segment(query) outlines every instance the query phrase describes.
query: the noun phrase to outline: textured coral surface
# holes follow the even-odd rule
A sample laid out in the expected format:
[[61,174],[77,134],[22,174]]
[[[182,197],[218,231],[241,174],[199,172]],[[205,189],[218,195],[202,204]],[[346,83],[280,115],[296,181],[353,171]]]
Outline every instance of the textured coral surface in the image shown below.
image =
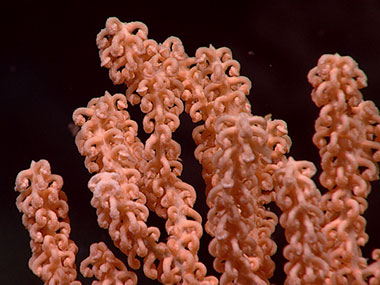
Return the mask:
[[[140,269],[141,263],[137,256],[143,259],[143,272],[149,278],[167,284],[268,284],[276,268],[271,256],[275,254],[277,247],[271,236],[275,230],[278,217],[267,207],[273,202],[281,209],[280,222],[289,245],[284,248],[286,284],[378,284],[380,280],[379,248],[372,252],[373,263],[368,265],[360,250],[368,240],[365,230],[366,220],[362,215],[367,207],[366,199],[371,189],[370,181],[379,179],[380,143],[380,118],[378,110],[372,101],[363,101],[360,89],[366,87],[366,77],[352,57],[328,54],[321,56],[316,67],[309,72],[308,79],[313,88],[311,95],[313,101],[321,110],[315,125],[314,143],[320,151],[322,172],[320,182],[328,191],[322,195],[311,179],[317,170],[312,163],[287,157],[291,144],[285,121],[253,115],[247,98],[251,85],[248,79],[240,75],[240,66],[228,48],[199,48],[193,57],[188,57],[179,38],[170,37],[161,44],[149,39],[147,26],[140,22],[121,23],[117,18],[109,18],[97,38],[101,65],[109,69],[109,76],[113,83],[126,85],[125,94],[105,95],[91,100],[86,107],[74,110],[73,119],[78,129],[75,142],[89,172],[94,174],[87,185],[93,194],[91,204],[97,211],[99,227],[107,229],[114,245],[126,255],[130,269]],[[23,217],[23,223],[30,234],[33,255],[29,262],[30,269],[47,284],[80,284],[76,279],[75,256],[78,247],[69,239],[70,223],[67,216],[68,208],[60,176],[52,174],[47,160],[41,160],[17,175],[15,191],[21,192],[16,204]],[[180,160],[181,146],[171,137],[180,124],[179,115],[185,110],[194,122],[204,122],[192,130],[196,147],[194,155],[203,168],[202,174],[206,184],[206,201],[209,208],[205,229],[212,239],[207,249],[214,258],[213,268],[220,274],[220,278],[207,274],[207,268],[199,259],[198,253],[202,234],[202,216],[193,208],[197,196],[194,188],[180,179],[183,166]],[[82,261],[80,268],[83,276],[97,278],[93,283],[137,284],[137,277],[101,242],[91,246],[90,256]],[[138,104],[144,114],[143,129],[149,136],[144,144],[138,137],[138,125],[130,116],[126,108]],[[160,229],[146,224],[150,211],[165,219],[166,241],[159,243]]]
[[[29,232],[25,230],[15,202],[18,192],[13,191],[16,173],[29,167],[31,160],[48,159],[51,164],[51,173],[64,177],[64,184],[61,190],[67,194],[71,229],[69,239],[75,242],[78,248],[76,257],[77,279],[86,285],[102,274],[86,279],[80,272],[80,263],[90,255],[88,267],[101,266],[103,256],[112,257],[102,245],[90,251],[90,245],[103,241],[107,247],[126,267],[129,272],[135,272],[140,284],[158,284],[144,275],[143,259],[136,255],[141,264],[140,269],[134,270],[128,264],[127,256],[115,246],[108,229],[129,231],[129,220],[132,216],[120,216],[122,223],[117,222],[117,213],[108,219],[105,211],[102,217],[114,227],[100,228],[97,220],[96,209],[91,206],[91,199],[100,202],[87,187],[88,182],[96,173],[89,174],[75,145],[72,133],[78,131],[70,124],[73,111],[80,106],[86,107],[92,97],[101,98],[107,89],[110,95],[125,94],[125,84],[113,86],[105,68],[99,68],[98,50],[94,44],[96,35],[110,15],[117,15],[123,21],[143,21],[149,28],[149,37],[162,44],[170,35],[179,36],[189,57],[195,56],[197,47],[213,45],[216,50],[227,45],[241,65],[241,74],[253,81],[249,97],[253,116],[265,116],[271,112],[271,122],[282,120],[287,122],[293,145],[289,152],[296,162],[292,167],[303,165],[299,175],[296,169],[279,175],[300,177],[294,180],[286,178],[288,189],[281,185],[283,201],[264,203],[266,210],[276,213],[279,222],[272,234],[270,230],[261,234],[271,234],[277,249],[268,261],[272,260],[277,266],[270,283],[283,284],[286,278],[283,267],[284,263],[293,274],[303,266],[314,264],[315,270],[305,274],[305,278],[319,278],[324,269],[323,260],[312,258],[304,262],[295,255],[301,249],[296,243],[310,239],[310,234],[298,236],[290,243],[285,236],[305,227],[305,233],[319,233],[320,211],[311,206],[307,212],[300,201],[311,198],[311,204],[319,199],[313,189],[318,188],[323,196],[328,190],[319,182],[319,175],[322,171],[317,148],[313,145],[314,123],[319,111],[309,96],[313,87],[307,82],[306,75],[323,53],[351,55],[368,77],[368,87],[361,90],[364,100],[373,100],[379,106],[378,93],[379,88],[378,73],[380,39],[374,28],[380,25],[379,4],[369,0],[359,5],[354,0],[339,1],[319,1],[312,4],[271,1],[236,1],[228,5],[214,5],[212,1],[195,1],[185,9],[177,3],[152,2],[150,7],[144,2],[113,2],[108,5],[64,2],[44,5],[40,2],[26,2],[12,1],[3,7],[3,43],[0,47],[2,58],[0,83],[2,103],[3,157],[0,199],[1,209],[0,222],[2,229],[0,240],[2,259],[0,270],[0,282],[6,284],[41,284],[41,280],[28,267],[28,261],[32,256]],[[186,99],[183,112],[179,115],[180,124],[170,138],[181,145],[180,162],[183,166],[179,178],[195,190],[197,197],[193,208],[201,215],[203,230],[198,253],[199,260],[207,267],[207,275],[220,276],[213,268],[214,257],[210,255],[207,246],[213,240],[207,230],[223,234],[222,228],[217,228],[218,210],[209,215],[213,222],[206,225],[209,207],[220,208],[219,194],[240,194],[227,188],[215,189],[210,201],[206,202],[206,194],[212,189],[203,183],[201,166],[194,155],[196,144],[190,134],[197,125],[199,134],[207,135],[202,130],[202,120],[194,124],[186,111]],[[372,262],[371,251],[379,246],[378,215],[377,203],[379,199],[378,182],[371,182],[372,187],[365,204],[354,195],[367,196],[367,184],[358,179],[369,167],[359,166],[359,173],[347,168],[351,163],[349,158],[343,170],[352,173],[349,182],[357,189],[340,208],[354,209],[345,216],[330,215],[332,234],[337,221],[364,216],[367,221],[364,233],[369,235],[368,243],[361,248],[368,263]],[[148,214],[143,210],[136,218],[139,224],[146,219],[147,227],[160,229],[159,243],[166,243],[169,236],[165,226],[166,219],[161,218],[166,209],[160,203],[160,197],[152,194],[145,205],[149,209],[160,206],[160,216],[151,210]],[[127,111],[138,126],[138,138],[144,146],[151,133],[146,135],[142,121],[145,115],[138,104],[133,106],[128,102],[128,109],[115,105],[116,109]],[[247,138],[243,133],[243,142],[233,140],[231,135],[244,126],[243,116],[239,121],[229,117],[227,124],[220,120],[221,142],[238,142],[240,146]],[[352,228],[349,223],[333,245],[342,248],[353,244],[340,242],[346,238],[343,232],[347,232],[364,242],[368,239],[362,234],[363,222],[355,223]],[[240,159],[226,147],[221,149],[216,161],[205,159],[205,164],[231,165],[231,161],[222,158]],[[120,273],[119,277],[133,279],[118,262],[114,262],[115,267],[103,267],[104,277],[115,269]],[[285,213],[294,214],[309,225],[289,223],[290,227],[281,225],[287,221]],[[338,249],[335,256],[344,258],[333,266],[340,268],[354,260],[352,255],[341,256]],[[116,152],[122,162],[140,153],[138,149],[131,154],[126,151]],[[303,189],[311,194],[286,198],[291,189]],[[324,241],[319,239],[309,248],[314,255],[321,251]],[[216,177],[226,185],[231,184],[228,172],[220,171]],[[325,200],[327,206],[346,197],[341,196],[345,181],[340,179],[338,200]],[[107,140],[113,144],[120,144],[120,135],[110,132]],[[246,196],[248,201],[235,200],[250,213],[249,205],[252,198]],[[318,171],[311,177],[314,168],[297,160],[312,160]],[[351,151],[354,156],[367,159],[368,152]],[[333,146],[334,142],[320,135],[317,140]],[[336,165],[334,156],[326,157],[326,165]],[[116,188],[99,188],[99,192],[116,193]],[[132,197],[136,187],[123,186]],[[232,223],[227,219],[225,225],[241,227],[242,223]],[[119,125],[116,129],[122,132],[132,127]],[[325,170],[328,184],[333,172]],[[197,156],[203,155],[207,149],[198,148]],[[280,136],[285,129],[272,127]],[[116,244],[127,244],[129,239],[121,239]],[[263,126],[263,121],[254,120],[254,125]],[[119,182],[117,176],[110,176],[114,184]],[[319,121],[322,127],[329,126],[327,121]],[[108,128],[103,124],[97,135]],[[338,141],[349,142],[349,139],[337,137]],[[290,260],[283,256],[285,246]],[[252,244],[247,250],[261,248]],[[372,269],[362,271],[367,277]],[[212,145],[212,137],[204,147]],[[268,244],[268,252],[276,248]],[[248,151],[242,158],[250,158]],[[300,205],[292,211],[292,204]],[[151,166],[158,162],[153,157]],[[337,158],[346,156],[337,152]],[[196,13],[197,21],[191,21]],[[142,200],[132,199],[137,204]],[[360,131],[353,130],[360,137]],[[328,147],[336,152],[336,147]],[[307,177],[316,185],[311,185]],[[374,130],[367,129],[370,135]],[[275,136],[271,143],[276,144]],[[281,202],[285,208],[280,209]]]

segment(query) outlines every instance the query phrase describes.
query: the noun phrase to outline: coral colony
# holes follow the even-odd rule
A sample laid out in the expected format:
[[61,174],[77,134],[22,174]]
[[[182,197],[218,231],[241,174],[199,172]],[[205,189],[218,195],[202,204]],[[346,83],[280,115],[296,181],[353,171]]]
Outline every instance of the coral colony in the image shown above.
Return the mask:
[[[122,23],[116,18],[109,18],[104,29],[97,35],[97,44],[100,50],[101,65],[109,69],[109,75],[114,84],[126,84],[126,94],[105,95],[91,100],[86,107],[76,109],[72,120],[80,127],[75,142],[89,172],[94,174],[87,185],[93,194],[91,205],[96,208],[99,227],[107,229],[114,244],[127,258],[127,265],[116,258],[103,242],[91,245],[90,256],[81,262],[80,271],[85,277],[96,277],[94,284],[136,284],[138,280],[134,271],[142,266],[146,277],[167,284],[268,284],[275,271],[275,264],[271,258],[277,248],[271,237],[279,218],[266,206],[274,201],[282,212],[279,221],[284,230],[288,245],[284,248],[286,284],[380,284],[380,250],[375,248],[369,265],[360,248],[369,240],[365,231],[366,221],[362,215],[367,207],[366,198],[371,190],[370,181],[378,179],[380,154],[380,118],[378,110],[372,101],[363,101],[360,89],[366,86],[366,77],[352,58],[324,54],[307,76],[313,88],[311,95],[313,101],[321,110],[315,125],[314,143],[320,150],[322,173],[319,181],[328,191],[322,196],[311,178],[316,172],[315,166],[309,161],[297,161],[287,155],[291,144],[285,121],[253,115],[247,98],[251,85],[249,79],[239,75],[240,64],[234,60],[229,48],[199,48],[194,57],[188,57],[179,38],[170,37],[161,44],[148,38],[148,28],[141,22]],[[64,180],[51,172],[49,162],[42,159],[17,175],[15,190],[20,192],[16,205],[23,214],[23,224],[30,233],[32,254],[29,264],[30,269],[47,284],[79,284],[75,263],[77,247],[70,237],[67,197],[61,189]],[[180,125],[179,116],[184,110],[196,122],[203,122],[192,131],[197,148],[194,155],[202,166],[209,210],[205,230],[212,238],[208,249],[220,278],[209,275],[198,254],[203,229],[201,216],[193,208],[197,196],[194,188],[179,178],[183,167],[179,159],[181,146],[172,139],[172,134]],[[137,136],[137,123],[131,119],[127,110],[128,104],[139,104],[144,116],[143,127],[149,137],[144,145]],[[160,229],[146,224],[150,210],[166,220],[165,226],[168,237],[165,242],[159,242]]]

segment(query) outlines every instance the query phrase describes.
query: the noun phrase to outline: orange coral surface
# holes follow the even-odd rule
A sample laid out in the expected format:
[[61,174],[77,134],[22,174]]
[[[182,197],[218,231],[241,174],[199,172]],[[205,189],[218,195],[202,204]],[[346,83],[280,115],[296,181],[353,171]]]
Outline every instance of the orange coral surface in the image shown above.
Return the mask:
[[[104,29],[96,36],[102,66],[109,68],[109,75],[114,84],[126,84],[125,94],[108,94],[91,100],[85,108],[77,108],[72,117],[79,129],[75,142],[89,172],[94,174],[87,185],[93,195],[91,204],[97,211],[99,226],[107,230],[115,245],[127,258],[127,267],[101,242],[91,246],[90,256],[81,262],[80,271],[86,277],[96,277],[94,284],[137,284],[137,277],[131,269],[140,269],[142,259],[144,273],[149,278],[167,284],[268,284],[275,271],[275,264],[271,258],[278,248],[271,237],[279,219],[267,206],[273,201],[282,211],[279,220],[289,244],[285,248],[287,284],[380,284],[380,250],[373,250],[373,261],[369,266],[360,249],[369,239],[365,231],[366,221],[362,215],[367,206],[366,198],[370,191],[370,182],[379,178],[380,142],[380,115],[373,101],[363,101],[360,89],[366,86],[366,77],[352,58],[338,55],[323,55],[307,77],[313,87],[312,99],[321,110],[315,126],[314,144],[320,149],[322,172],[320,182],[328,191],[322,195],[311,178],[317,171],[312,163],[287,157],[291,144],[285,121],[253,115],[247,96],[251,87],[249,79],[240,75],[240,66],[228,48],[200,47],[194,57],[188,57],[179,38],[170,37],[161,44],[148,38],[148,28],[141,22],[122,23],[117,18],[109,18]],[[24,213],[23,222],[30,233],[33,255],[28,266],[47,284],[77,284],[75,263],[76,245],[69,238],[70,226],[67,214],[68,208],[60,176],[51,174],[49,162],[41,160],[19,174],[16,180],[16,190],[20,192],[16,207]],[[206,267],[199,258],[200,239],[203,233],[202,216],[193,209],[196,198],[196,190],[180,178],[183,166],[180,159],[181,147],[171,136],[180,125],[179,115],[184,111],[189,114],[193,122],[201,122],[192,132],[197,147],[194,155],[202,166],[209,209],[205,230],[212,238],[208,251],[214,258],[214,267],[221,277],[208,275]],[[126,111],[129,105],[139,104],[144,115],[143,128],[149,136],[144,145],[137,136],[137,124]],[[167,220],[165,226],[168,237],[164,243],[159,241],[160,229],[146,224],[150,211]]]

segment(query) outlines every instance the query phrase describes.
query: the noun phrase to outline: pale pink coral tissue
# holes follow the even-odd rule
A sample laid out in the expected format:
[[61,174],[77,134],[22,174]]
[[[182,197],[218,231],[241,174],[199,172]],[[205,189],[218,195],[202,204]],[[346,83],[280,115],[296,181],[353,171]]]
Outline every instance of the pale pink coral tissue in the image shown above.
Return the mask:
[[[286,284],[380,284],[380,249],[373,250],[371,263],[362,256],[361,249],[369,238],[365,231],[366,221],[363,214],[367,207],[367,197],[371,189],[370,182],[379,179],[380,143],[380,118],[378,110],[372,101],[364,101],[360,89],[366,86],[366,76],[350,56],[322,55],[316,67],[309,72],[308,79],[312,86],[311,99],[321,110],[315,125],[314,143],[320,151],[322,172],[319,179],[326,192],[323,196],[312,179],[317,169],[310,161],[298,161],[287,155],[291,145],[285,121],[253,115],[247,96],[251,87],[250,79],[240,75],[240,66],[228,48],[200,47],[194,57],[188,57],[179,38],[170,37],[161,44],[148,38],[148,28],[141,22],[122,23],[116,18],[109,18],[104,29],[96,36],[102,66],[109,69],[109,76],[114,84],[126,84],[125,94],[108,94],[91,100],[86,107],[76,109],[72,118],[79,129],[75,142],[89,172],[94,174],[87,185],[93,194],[91,204],[96,209],[99,227],[107,229],[114,244],[127,258],[127,265],[117,258],[103,242],[92,244],[89,257],[82,261],[80,271],[83,276],[97,278],[92,284],[137,284],[136,270],[143,266],[144,275],[165,284],[268,284],[275,271],[275,263],[271,258],[278,248],[272,236],[278,222],[277,215],[267,205],[273,201],[282,211],[279,222],[284,229],[288,245],[284,248]],[[79,284],[75,262],[77,247],[70,237],[67,198],[62,189],[63,179],[58,175],[52,174],[48,160],[39,160],[17,175],[15,190],[21,193],[17,199],[17,207],[23,214],[22,222],[30,234],[32,254],[28,267],[47,284]],[[194,208],[196,190],[180,178],[183,166],[180,159],[181,147],[171,136],[180,125],[179,115],[184,111],[189,114],[193,122],[203,122],[193,129],[193,137],[197,146],[194,155],[201,165],[209,211],[204,229],[212,238],[208,248],[219,276],[208,275],[206,267],[199,258],[200,239],[203,234],[202,217]],[[144,144],[138,137],[138,124],[128,115],[128,105],[137,105],[144,114],[143,129],[149,136]],[[166,220],[165,227],[168,237],[165,242],[159,241],[161,233],[158,227],[146,225],[150,211]]]

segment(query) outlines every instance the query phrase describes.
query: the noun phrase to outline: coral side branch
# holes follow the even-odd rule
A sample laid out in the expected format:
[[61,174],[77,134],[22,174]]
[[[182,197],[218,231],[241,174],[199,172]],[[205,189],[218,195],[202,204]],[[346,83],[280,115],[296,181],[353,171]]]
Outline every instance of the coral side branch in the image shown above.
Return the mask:
[[79,282],[75,280],[77,275],[75,263],[75,256],[78,249],[74,242],[68,238],[71,230],[68,215],[67,197],[61,189],[63,184],[62,176],[51,174],[50,163],[46,160],[41,160],[37,162],[32,161],[30,168],[22,171],[17,176],[15,190],[20,192],[16,204],[19,210],[23,215],[22,221],[25,227],[29,232],[31,240],[32,256],[29,261],[29,266],[33,273],[43,280],[47,284],[54,284],[61,283],[77,285]]
[[[366,76],[358,67],[357,63],[351,57],[336,55],[323,55],[318,61],[318,65],[309,72],[308,78],[313,87],[312,98],[316,105],[322,108],[315,124],[316,133],[313,138],[313,142],[320,150],[322,173],[320,177],[321,184],[329,190],[321,199],[321,208],[324,212],[325,221],[322,230],[327,239],[326,250],[331,258],[330,268],[325,282],[329,284],[365,284],[366,280],[362,273],[367,267],[367,261],[362,255],[360,247],[365,245],[368,239],[365,229],[366,221],[362,215],[367,207],[366,199],[371,189],[370,181],[379,179],[380,143],[380,118],[378,110],[372,101],[363,101],[361,92],[359,90],[366,86]],[[370,279],[371,285],[379,281],[377,272],[371,271],[375,276]]]
[[315,166],[311,162],[305,161],[295,161],[291,156],[286,164],[275,172],[277,185],[275,186],[277,191],[276,200],[277,204],[283,212],[280,218],[280,224],[285,230],[285,234],[286,238],[289,243],[284,250],[284,257],[290,261],[284,267],[287,278],[284,284],[324,284],[328,271],[330,259],[325,251],[326,247],[326,239],[321,230],[324,221],[323,212],[319,207],[319,203],[321,195],[311,178],[316,172]]

